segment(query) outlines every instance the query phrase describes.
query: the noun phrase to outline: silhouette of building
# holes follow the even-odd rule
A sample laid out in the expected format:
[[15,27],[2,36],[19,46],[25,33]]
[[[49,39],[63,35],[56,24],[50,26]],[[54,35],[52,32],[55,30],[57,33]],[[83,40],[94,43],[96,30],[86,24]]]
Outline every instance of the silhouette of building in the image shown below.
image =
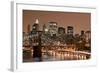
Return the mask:
[[86,31],[85,33],[86,37],[86,41],[89,41],[91,38],[91,32],[90,31]]
[[32,34],[36,33],[39,29],[39,20],[37,18],[35,22],[32,26]]
[[43,26],[43,31],[45,31],[46,27],[45,23]]
[[67,35],[66,40],[67,44],[73,44],[74,43],[74,39],[73,32],[74,32],[73,28],[74,30],[73,26],[68,26],[67,29]]
[[84,35],[84,31],[82,29],[81,31],[81,35]]
[[67,35],[72,35],[73,37],[73,31],[74,33],[73,28],[72,26],[68,26],[67,29]]
[[81,30],[80,40],[83,41],[85,41],[85,37],[86,39],[85,35],[85,31],[83,30]]
[[91,31],[87,31],[85,32],[86,38],[85,39],[86,43],[85,46],[90,47],[91,45]]
[[49,32],[51,36],[56,36],[58,31],[57,24],[57,22],[49,22]]
[[65,34],[65,28],[61,27],[58,27],[58,34]]
[[48,33],[48,29],[46,25],[44,23],[43,28],[43,33],[46,34]]

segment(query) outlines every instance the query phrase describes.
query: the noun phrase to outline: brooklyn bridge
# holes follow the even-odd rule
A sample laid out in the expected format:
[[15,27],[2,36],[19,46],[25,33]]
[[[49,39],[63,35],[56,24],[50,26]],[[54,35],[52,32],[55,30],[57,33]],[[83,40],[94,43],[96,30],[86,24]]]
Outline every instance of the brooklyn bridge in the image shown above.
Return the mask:
[[[40,54],[39,56],[39,51],[36,52],[37,56],[36,54],[37,57],[34,57],[34,52],[32,51],[35,51],[31,48],[25,49],[23,51],[24,55],[23,53],[24,56],[23,57],[23,62],[27,62],[42,61],[57,61],[72,60],[85,60],[90,59],[90,55],[92,55],[88,52],[78,51],[76,51],[70,48],[67,48],[67,46],[43,46],[42,45]],[[36,49],[38,48],[33,48]]]
[[49,22],[48,28],[47,28],[44,23],[43,28],[43,30],[39,30],[39,23],[37,19],[36,21],[32,27],[32,31],[29,31],[30,29],[28,26],[28,33],[23,33],[23,62],[30,62],[47,61],[62,61],[67,60],[65,61],[70,60],[87,60],[91,58],[91,40],[90,31],[86,31],[86,32],[82,30],[80,35],[78,34],[73,35],[75,34],[73,34],[74,30],[72,29],[75,29],[71,26],[68,26],[67,28],[67,32],[65,32],[65,28],[61,27],[58,27],[58,26],[57,22]]

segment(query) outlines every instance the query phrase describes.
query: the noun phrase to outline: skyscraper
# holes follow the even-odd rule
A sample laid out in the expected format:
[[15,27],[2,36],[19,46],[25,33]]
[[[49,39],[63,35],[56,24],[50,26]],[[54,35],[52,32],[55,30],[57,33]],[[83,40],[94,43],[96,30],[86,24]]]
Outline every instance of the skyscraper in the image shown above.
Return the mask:
[[56,36],[58,31],[57,22],[49,22],[49,31],[51,36]]
[[83,30],[81,30],[81,34],[80,37],[81,41],[85,41],[85,37],[86,39],[85,35],[85,31]]
[[86,38],[85,37],[86,45],[88,47],[92,46],[91,45],[91,31],[87,31],[85,32]]
[[40,20],[36,19],[34,24],[32,26],[32,33],[36,33],[39,29],[39,21]]
[[67,35],[72,35],[73,37],[73,26],[68,26],[67,29]]
[[81,31],[81,35],[84,35],[84,31],[82,29]]
[[43,28],[43,32],[44,34],[48,33],[48,29],[46,25],[44,23]]
[[65,34],[65,28],[61,27],[58,27],[58,34]]
[[86,31],[85,33],[86,37],[86,39],[88,42],[91,38],[91,32],[90,31]]
[[73,44],[74,42],[74,38],[73,34],[74,30],[73,31],[73,26],[68,26],[67,29],[67,37],[66,38],[67,44]]

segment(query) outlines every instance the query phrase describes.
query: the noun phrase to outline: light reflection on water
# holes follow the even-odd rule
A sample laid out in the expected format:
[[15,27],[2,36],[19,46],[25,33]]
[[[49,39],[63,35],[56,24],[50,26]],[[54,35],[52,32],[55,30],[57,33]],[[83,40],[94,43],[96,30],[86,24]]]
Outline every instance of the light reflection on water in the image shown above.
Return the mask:
[[[90,59],[90,53],[89,55],[84,53],[76,52],[73,50],[68,50],[67,48],[65,49],[60,48],[60,46],[57,50],[57,46],[55,50],[55,48],[49,48],[51,49],[45,48],[43,46],[42,51],[42,61],[55,61],[68,60],[84,60],[89,59],[87,57],[88,55]],[[31,49],[33,48],[26,48],[26,49],[31,51],[31,58],[29,59],[27,59],[27,61],[30,62],[31,60],[34,61],[34,58],[32,56],[33,56],[33,51],[35,51]],[[23,58],[23,61],[26,60],[26,59]],[[33,58],[33,60],[31,59]]]

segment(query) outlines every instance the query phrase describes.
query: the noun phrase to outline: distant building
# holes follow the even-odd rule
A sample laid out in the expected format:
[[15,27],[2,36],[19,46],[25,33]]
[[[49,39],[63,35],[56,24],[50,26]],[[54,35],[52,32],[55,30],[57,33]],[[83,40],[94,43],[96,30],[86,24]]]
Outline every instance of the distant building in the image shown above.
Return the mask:
[[73,36],[74,29],[73,31],[73,26],[68,26],[67,29],[67,35],[72,35]]
[[86,38],[86,40],[90,40],[91,38],[91,31],[87,31],[85,32]]
[[39,29],[39,20],[37,18],[35,22],[32,26],[32,34],[36,33]]
[[65,28],[61,27],[58,27],[58,34],[65,34]]
[[85,37],[86,45],[86,46],[90,47],[91,45],[91,31],[87,31],[85,32],[86,38]]
[[45,31],[46,27],[45,23],[43,26],[43,31]]
[[52,36],[56,36],[58,32],[57,22],[49,22],[49,29],[48,27],[50,35]]
[[73,32],[74,32],[73,28],[74,30],[73,26],[68,26],[67,28],[67,32],[66,43],[69,44],[73,44],[74,43],[74,39]]
[[79,34],[75,34],[74,37],[74,44],[75,42],[77,49],[79,47],[80,35]]
[[81,30],[80,40],[83,41],[85,41],[85,37],[86,39],[85,35],[85,31],[83,30]]
[[23,33],[23,46],[29,46],[30,45],[29,40],[29,34],[28,34],[24,32]]
[[75,40],[79,40],[80,35],[79,34],[75,34],[74,36]]
[[81,31],[81,35],[84,35],[84,31],[82,29]]
[[48,33],[48,29],[46,25],[44,23],[43,28],[43,32],[44,34]]

